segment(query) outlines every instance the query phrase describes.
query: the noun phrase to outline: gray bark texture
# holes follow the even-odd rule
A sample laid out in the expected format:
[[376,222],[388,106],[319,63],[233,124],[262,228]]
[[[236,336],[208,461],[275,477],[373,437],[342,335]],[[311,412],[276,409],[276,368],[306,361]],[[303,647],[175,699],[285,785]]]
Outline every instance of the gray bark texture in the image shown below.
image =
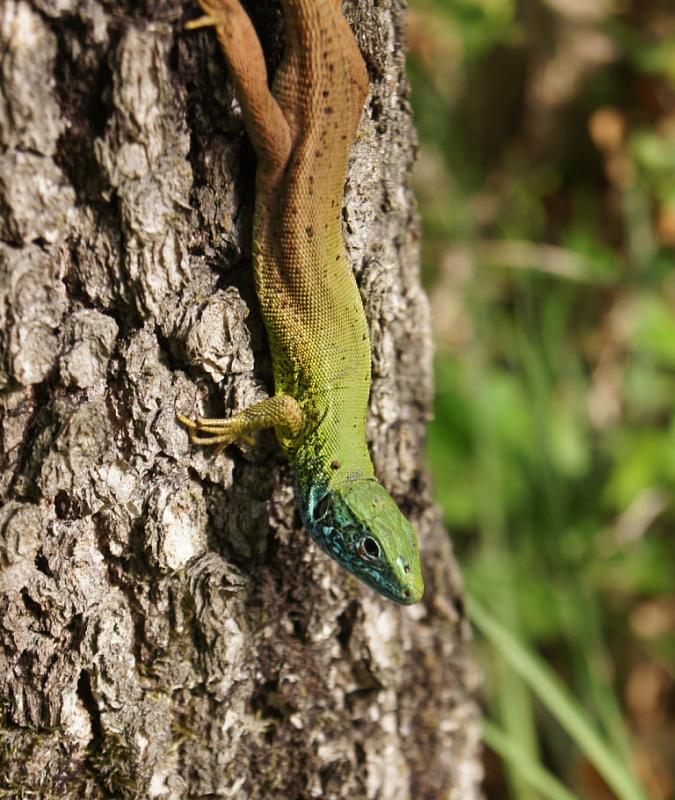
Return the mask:
[[[345,203],[345,231],[371,328],[374,364],[369,433],[377,473],[420,531],[427,584],[425,603],[399,608],[359,584],[316,548],[300,526],[293,496],[293,474],[269,433],[217,456],[189,444],[174,412],[221,416],[262,398],[272,390],[269,354],[254,292],[250,255],[254,159],[213,33],[184,33],[183,23],[199,11],[184,0],[3,0],[0,4],[0,656],[0,797],[146,798],[476,798],[479,793],[479,722],[459,577],[439,515],[432,505],[422,446],[433,393],[428,305],[419,283],[418,224],[409,179],[415,148],[402,50],[404,10],[399,0],[361,0],[346,4],[368,66],[373,87],[353,156]],[[276,3],[248,3],[273,69],[283,45],[280,11]]]

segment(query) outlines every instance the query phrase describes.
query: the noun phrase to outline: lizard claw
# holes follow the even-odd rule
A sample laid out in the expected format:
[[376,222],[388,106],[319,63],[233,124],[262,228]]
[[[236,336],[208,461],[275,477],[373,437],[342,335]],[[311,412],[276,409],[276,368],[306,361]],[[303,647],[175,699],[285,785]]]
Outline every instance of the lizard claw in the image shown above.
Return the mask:
[[232,419],[212,419],[199,417],[195,420],[180,414],[176,414],[177,420],[187,428],[190,442],[197,445],[217,445],[214,455],[220,454],[228,446],[239,438],[250,444],[254,443],[253,437],[247,433],[242,433],[238,431]]

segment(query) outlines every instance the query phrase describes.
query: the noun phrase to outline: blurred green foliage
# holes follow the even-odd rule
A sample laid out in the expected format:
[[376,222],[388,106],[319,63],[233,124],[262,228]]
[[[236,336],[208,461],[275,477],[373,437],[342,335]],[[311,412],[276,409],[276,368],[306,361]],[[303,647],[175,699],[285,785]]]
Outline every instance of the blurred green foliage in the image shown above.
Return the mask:
[[[411,13],[409,69],[421,146],[416,183],[423,221],[423,275],[430,293],[435,322],[437,399],[428,447],[438,498],[457,549],[469,591],[530,649],[542,653],[574,693],[613,750],[638,774],[649,798],[675,797],[675,563],[673,490],[675,486],[675,12],[671,0],[520,0],[413,0]],[[579,751],[510,669],[482,643],[488,711],[528,758],[539,759],[581,798],[614,797]],[[487,770],[490,797],[540,797],[516,770]]]

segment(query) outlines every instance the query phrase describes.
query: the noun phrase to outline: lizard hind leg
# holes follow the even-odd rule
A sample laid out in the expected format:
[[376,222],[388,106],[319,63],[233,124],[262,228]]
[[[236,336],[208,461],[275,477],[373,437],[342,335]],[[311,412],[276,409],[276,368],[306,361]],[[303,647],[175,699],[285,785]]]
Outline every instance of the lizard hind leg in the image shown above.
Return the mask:
[[199,0],[205,15],[186,24],[188,30],[214,26],[241,107],[245,125],[258,159],[258,169],[271,174],[277,174],[285,167],[291,151],[291,131],[287,120],[268,86],[268,78],[263,51],[254,27],[240,0]]
[[187,30],[195,30],[207,27],[215,27],[218,23],[218,19],[210,15],[207,15],[191,20],[185,23],[184,28]]

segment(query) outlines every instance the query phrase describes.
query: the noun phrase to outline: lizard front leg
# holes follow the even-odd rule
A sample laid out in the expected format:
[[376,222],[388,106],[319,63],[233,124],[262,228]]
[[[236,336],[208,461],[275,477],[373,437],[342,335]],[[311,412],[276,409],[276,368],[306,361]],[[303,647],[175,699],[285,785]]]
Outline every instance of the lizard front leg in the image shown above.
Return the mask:
[[273,426],[280,441],[287,442],[295,440],[299,435],[303,427],[304,415],[298,403],[291,396],[279,394],[254,404],[229,418],[198,418],[194,420],[177,413],[177,418],[188,430],[191,443],[201,445],[218,445],[217,453],[238,439],[250,440],[250,434]]

